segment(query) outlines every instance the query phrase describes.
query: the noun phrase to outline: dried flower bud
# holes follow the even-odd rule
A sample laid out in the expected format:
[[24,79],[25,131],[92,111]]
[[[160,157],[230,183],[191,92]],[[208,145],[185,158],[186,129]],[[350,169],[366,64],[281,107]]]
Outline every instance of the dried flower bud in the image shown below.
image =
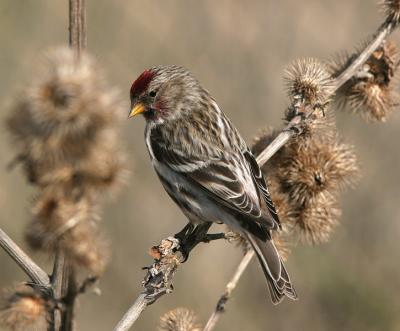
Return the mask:
[[400,0],[381,0],[380,5],[383,11],[387,18],[387,22],[393,25],[394,27],[398,25],[400,21]]
[[46,301],[40,294],[39,292],[27,286],[22,286],[10,295],[7,295],[2,301],[0,309],[0,325],[13,331],[26,330],[24,331],[33,330],[42,330],[46,329],[46,311],[47,313]]
[[[343,85],[339,90],[337,95],[337,99],[339,107],[350,110],[361,115],[366,121],[386,121],[388,117],[395,107],[399,105],[399,97],[396,91],[398,81],[399,53],[397,48],[393,42],[385,42],[382,46],[377,49],[370,57],[356,75]],[[335,76],[339,75],[342,71],[348,67],[352,60],[358,53],[348,56],[343,56],[337,59],[332,66],[332,70]]]
[[197,318],[193,311],[185,308],[177,308],[170,311],[163,315],[160,319],[159,330],[162,331],[201,331],[202,329],[201,325],[197,323]]

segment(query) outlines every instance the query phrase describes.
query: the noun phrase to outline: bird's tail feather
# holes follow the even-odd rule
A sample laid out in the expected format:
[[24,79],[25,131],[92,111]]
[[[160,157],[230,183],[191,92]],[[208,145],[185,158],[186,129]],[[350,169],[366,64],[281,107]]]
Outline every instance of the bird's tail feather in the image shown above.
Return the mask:
[[272,302],[276,304],[280,303],[283,299],[286,296],[293,300],[297,300],[297,294],[290,281],[290,279],[280,256],[272,240],[266,240],[265,242],[254,236],[246,232],[246,238],[250,243],[256,254],[266,277],[271,296]]

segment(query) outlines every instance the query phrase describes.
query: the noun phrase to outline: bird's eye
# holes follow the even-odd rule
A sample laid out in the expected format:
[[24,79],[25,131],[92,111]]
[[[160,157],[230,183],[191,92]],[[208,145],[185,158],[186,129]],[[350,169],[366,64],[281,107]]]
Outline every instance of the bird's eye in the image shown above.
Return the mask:
[[151,97],[155,97],[157,95],[157,91],[155,90],[153,90],[149,92],[149,96]]

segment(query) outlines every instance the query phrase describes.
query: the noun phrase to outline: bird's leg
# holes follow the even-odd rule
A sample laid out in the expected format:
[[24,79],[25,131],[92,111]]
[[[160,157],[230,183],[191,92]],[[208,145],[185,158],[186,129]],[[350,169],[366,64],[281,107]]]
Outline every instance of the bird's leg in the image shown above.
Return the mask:
[[180,247],[179,249],[183,255],[183,259],[182,263],[186,262],[189,256],[190,251],[195,247],[198,243],[203,242],[207,235],[207,233],[213,222],[205,222],[198,225],[194,225],[190,223],[187,225],[185,227],[182,231],[175,235],[175,238],[179,239],[180,243]]
[[194,230],[195,226],[195,225],[190,222],[188,222],[182,230],[174,235],[174,237],[180,241],[180,243],[184,242],[186,240],[185,238]]

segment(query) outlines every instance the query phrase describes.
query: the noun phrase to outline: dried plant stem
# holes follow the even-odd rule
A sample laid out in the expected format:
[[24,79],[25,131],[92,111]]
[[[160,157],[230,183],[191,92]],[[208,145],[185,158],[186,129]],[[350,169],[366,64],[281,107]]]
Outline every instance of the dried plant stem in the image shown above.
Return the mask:
[[82,50],[86,48],[87,43],[86,30],[86,17],[85,0],[69,0],[69,43],[71,48],[76,49],[78,56]]
[[253,250],[248,250],[240,262],[233,276],[226,286],[225,291],[219,299],[214,311],[210,317],[203,331],[212,331],[225,310],[225,305],[230,298],[231,294],[236,287],[242,275],[246,269],[255,254]]
[[385,39],[393,30],[391,24],[384,23],[378,30],[375,34],[374,38],[367,44],[362,52],[358,56],[333,82],[333,88],[332,95],[345,83],[351,78],[355,75],[360,68],[368,59],[377,48],[382,44]]
[[[65,256],[62,250],[58,249],[56,253],[52,275],[52,280],[53,298],[56,300],[62,300],[63,296],[67,289],[68,285],[66,281],[65,276],[67,272],[67,265],[65,261]],[[52,315],[54,326],[54,330],[58,331],[62,329],[63,314],[61,310],[54,307],[51,315]]]
[[142,292],[137,298],[128,311],[127,311],[114,329],[114,331],[126,331],[130,329],[130,328],[135,322],[140,315],[144,310],[151,302],[152,301],[147,298],[146,292]]
[[[73,330],[74,324],[74,311],[75,301],[77,294],[76,288],[75,273],[72,266],[68,262],[63,251],[59,248],[55,257],[52,278],[52,283],[54,299],[59,300],[67,298],[64,309],[61,311],[55,307],[53,311],[54,325],[56,331],[69,331]],[[87,41],[86,36],[86,11],[85,0],[69,0],[69,46],[75,50],[78,57],[79,58],[81,52],[86,46]]]
[[49,277],[46,272],[42,269],[24,252],[22,250],[1,228],[0,231],[0,245],[7,253],[26,274],[30,278],[34,284],[46,289],[50,287],[50,281]]

